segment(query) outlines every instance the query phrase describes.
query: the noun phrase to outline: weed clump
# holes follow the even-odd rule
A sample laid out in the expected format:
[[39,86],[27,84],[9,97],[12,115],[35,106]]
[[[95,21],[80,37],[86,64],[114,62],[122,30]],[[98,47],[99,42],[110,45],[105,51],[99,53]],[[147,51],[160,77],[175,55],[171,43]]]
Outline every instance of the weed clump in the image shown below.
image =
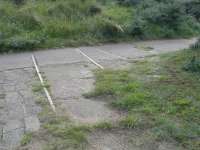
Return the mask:
[[121,127],[131,129],[138,127],[138,125],[139,119],[136,117],[132,115],[130,115],[120,121],[119,124]]
[[28,133],[24,135],[21,141],[21,146],[24,146],[30,143],[32,138],[32,133]]
[[198,58],[194,57],[183,67],[184,70],[194,72],[200,72],[200,60]]

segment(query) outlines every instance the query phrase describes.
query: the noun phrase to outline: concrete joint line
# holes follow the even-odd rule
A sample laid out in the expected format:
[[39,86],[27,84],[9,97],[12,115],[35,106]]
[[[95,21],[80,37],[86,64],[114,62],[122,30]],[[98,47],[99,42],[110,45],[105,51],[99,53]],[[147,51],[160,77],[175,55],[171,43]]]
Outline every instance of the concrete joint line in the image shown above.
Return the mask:
[[43,89],[50,104],[50,106],[51,106],[53,111],[56,112],[55,106],[49,93],[49,92],[45,86],[45,84],[43,78],[41,74],[38,66],[37,63],[36,59],[34,55],[32,55],[32,60],[36,71],[42,86],[43,86]]
[[82,49],[76,48],[76,51],[85,57],[94,64],[98,67],[103,70],[104,68],[104,67],[91,58],[83,52],[80,50]]
[[12,68],[8,69],[0,70],[0,72],[13,71],[17,70],[28,69],[32,68],[33,67],[26,66],[24,67]]
[[8,134],[12,132],[16,132],[14,131],[23,129],[24,131],[24,127],[17,127],[19,128],[15,128],[11,130],[10,130],[3,132],[5,131],[2,131],[3,135],[4,138],[4,135]]

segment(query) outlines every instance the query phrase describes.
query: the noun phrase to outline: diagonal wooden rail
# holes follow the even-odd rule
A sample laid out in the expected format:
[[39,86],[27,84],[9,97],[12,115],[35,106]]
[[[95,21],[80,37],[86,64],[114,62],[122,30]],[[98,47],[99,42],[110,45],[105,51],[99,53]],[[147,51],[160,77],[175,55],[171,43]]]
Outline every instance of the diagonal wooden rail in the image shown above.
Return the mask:
[[33,55],[32,54],[32,59],[35,69],[40,81],[44,91],[48,100],[53,111],[56,112],[56,109],[52,99],[47,88],[45,87],[45,83],[43,78],[40,72],[37,62],[36,57]]
[[83,52],[80,48],[76,48],[76,51],[85,57],[91,62],[101,69],[102,69],[103,71],[104,67],[91,58]]

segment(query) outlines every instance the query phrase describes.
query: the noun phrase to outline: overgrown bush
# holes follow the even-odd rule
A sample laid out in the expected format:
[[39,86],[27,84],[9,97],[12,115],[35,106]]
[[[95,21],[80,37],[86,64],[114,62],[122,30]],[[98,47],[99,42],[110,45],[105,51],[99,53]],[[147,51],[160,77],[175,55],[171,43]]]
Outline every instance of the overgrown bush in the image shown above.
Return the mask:
[[177,1],[163,1],[165,0],[160,1],[150,0],[151,1],[144,0],[144,2],[139,5],[137,9],[137,14],[135,19],[132,24],[131,29],[130,31],[133,36],[141,36],[144,38],[164,38],[179,37],[190,36],[199,33],[200,29],[200,26],[198,22],[193,19],[193,17],[187,14],[186,13],[184,5],[181,2]]
[[101,13],[102,11],[100,7],[96,5],[92,5],[90,6],[88,11],[90,15],[95,15]]
[[192,72],[200,72],[200,59],[194,56],[184,67],[184,70]]
[[35,49],[39,47],[43,44],[44,44],[45,40],[45,38],[34,38],[22,36],[16,36],[11,38],[3,40],[0,39],[0,52],[4,52],[3,53],[8,51],[10,52],[14,52],[22,50],[31,50]]
[[199,22],[200,20],[200,1],[198,0],[192,0],[190,1],[185,3],[186,12],[191,15],[195,17]]
[[135,5],[139,4],[142,0],[117,0],[120,5],[124,5],[128,6]]
[[22,4],[26,1],[24,0],[11,0],[12,2],[18,5]]
[[182,20],[184,16],[184,11],[180,3],[176,3],[175,2],[171,3],[159,3],[156,5],[150,7],[146,9],[142,12],[142,16],[149,22],[155,24],[162,25],[166,25],[170,27],[171,28],[177,28],[177,27]]
[[[93,44],[99,42],[118,41],[133,38],[159,39],[157,38],[185,37],[194,36],[200,32],[200,23],[197,23],[198,13],[196,10],[196,5],[192,4],[192,12],[188,12],[185,3],[179,3],[180,0],[100,0],[5,0],[0,2],[0,28],[1,52],[9,51],[10,47],[14,51],[19,51],[19,49],[35,49],[40,47],[44,48],[70,46],[74,46],[82,44]],[[41,41],[38,37],[42,37],[46,42]]]
[[88,30],[93,33],[93,35],[103,40],[104,41],[109,40],[107,41],[111,40],[114,40],[118,38],[123,37],[121,36],[125,33],[124,32],[121,26],[115,22],[110,19],[105,18],[98,16],[100,17],[96,17],[93,21],[93,25],[89,25],[89,26]]

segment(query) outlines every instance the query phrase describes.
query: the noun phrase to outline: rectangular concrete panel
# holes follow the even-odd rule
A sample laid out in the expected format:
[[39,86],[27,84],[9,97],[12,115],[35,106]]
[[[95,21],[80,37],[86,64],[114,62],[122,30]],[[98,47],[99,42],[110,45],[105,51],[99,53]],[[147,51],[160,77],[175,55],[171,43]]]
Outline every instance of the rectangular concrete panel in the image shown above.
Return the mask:
[[39,51],[34,53],[36,58],[38,62],[38,65],[43,66],[43,65],[56,64],[61,64],[74,63],[81,62],[85,62],[89,61],[80,54],[76,52],[74,48],[67,48],[65,49],[54,49],[46,51]]

